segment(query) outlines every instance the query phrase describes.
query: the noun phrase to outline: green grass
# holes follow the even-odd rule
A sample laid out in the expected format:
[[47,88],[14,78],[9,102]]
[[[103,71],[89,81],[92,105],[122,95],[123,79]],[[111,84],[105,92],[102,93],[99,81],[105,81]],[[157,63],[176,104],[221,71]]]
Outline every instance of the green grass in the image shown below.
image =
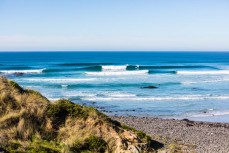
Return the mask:
[[14,88],[17,89],[22,93],[24,91],[22,87],[20,87],[20,85],[13,81],[9,80],[9,84]]
[[107,148],[107,144],[103,139],[96,136],[91,136],[87,138],[83,141],[78,141],[74,143],[74,145],[69,149],[73,152],[80,152],[97,153],[103,153],[105,152]]
[[32,94],[38,95],[42,97],[44,97],[37,91],[29,89],[25,89],[24,92]]
[[50,117],[54,117],[59,118],[68,116],[82,118],[86,119],[89,115],[84,109],[83,111],[83,106],[76,104],[73,103],[67,100],[63,99],[60,100],[54,103],[51,103],[48,108],[47,115]]
[[5,146],[5,150],[9,151],[11,153],[61,153],[64,147],[65,146],[61,144],[53,141],[49,141],[43,140],[40,138],[36,136],[32,136],[32,140],[31,141],[27,141],[27,145],[28,145],[24,151],[23,148],[23,144],[19,143],[21,142],[15,141],[9,142],[9,144],[6,148]]

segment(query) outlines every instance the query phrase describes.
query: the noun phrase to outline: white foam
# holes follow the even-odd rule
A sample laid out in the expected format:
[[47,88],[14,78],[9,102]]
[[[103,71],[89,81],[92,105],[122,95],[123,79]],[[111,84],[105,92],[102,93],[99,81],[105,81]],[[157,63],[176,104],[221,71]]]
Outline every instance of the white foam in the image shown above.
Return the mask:
[[229,111],[223,111],[221,112],[213,112],[214,117],[215,116],[228,115],[229,115]]
[[181,83],[185,85],[186,84],[193,84],[206,83],[210,83],[223,82],[229,81],[229,79],[226,79],[225,78],[221,79],[210,80],[196,81],[185,81]]
[[67,85],[61,85],[62,88],[67,88],[69,86]]
[[128,93],[124,94],[110,94],[110,96],[115,98],[116,97],[121,97],[119,98],[126,97],[136,97],[136,95],[135,94],[131,94]]
[[182,100],[195,100],[216,99],[223,99],[221,100],[229,99],[229,95],[221,96],[209,96],[193,95],[188,95],[190,96],[185,96],[169,97],[138,97],[134,96],[130,97],[126,96],[119,96],[113,97],[115,96],[105,97],[92,97],[86,98],[83,100],[96,101],[165,101]]
[[118,98],[125,97],[138,97],[134,94],[125,92],[117,91],[112,92],[114,91],[111,92],[107,91],[109,92],[105,92],[98,94],[100,95],[104,95],[106,97],[115,97],[113,98],[120,97]]
[[26,74],[33,73],[41,73],[44,72],[42,71],[46,69],[36,69],[38,70],[0,70],[1,73],[9,74],[22,73]]
[[48,98],[49,101],[53,102],[59,100],[61,98]]
[[225,74],[229,74],[229,70],[214,70],[210,71],[177,71],[177,74],[186,75],[216,75]]
[[117,66],[114,65],[110,66],[102,66],[102,70],[105,71],[125,71],[128,65],[121,66]]
[[97,79],[95,78],[52,78],[54,79],[48,78],[28,78],[26,79],[22,79],[22,80],[34,82],[45,82],[60,83],[67,83],[82,82],[94,81]]
[[82,92],[66,92],[64,95],[68,97],[95,97],[96,95],[96,93]]
[[194,118],[203,117],[217,116],[229,115],[229,111],[212,111],[214,112],[210,112],[198,114],[191,115],[190,117],[196,117]]
[[104,76],[111,76],[126,75],[141,75],[148,74],[149,71],[147,70],[139,70],[137,71],[112,71],[98,72],[85,72],[85,74],[89,75]]

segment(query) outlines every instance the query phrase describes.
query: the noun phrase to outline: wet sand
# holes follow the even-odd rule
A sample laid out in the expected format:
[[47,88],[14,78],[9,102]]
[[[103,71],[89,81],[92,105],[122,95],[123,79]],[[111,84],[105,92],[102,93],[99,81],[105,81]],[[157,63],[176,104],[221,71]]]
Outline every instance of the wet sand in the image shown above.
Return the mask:
[[206,122],[196,121],[192,121],[185,119],[181,120],[169,119],[165,119],[149,117],[127,117],[121,116],[123,117],[110,116],[112,118],[135,128],[144,132],[153,137],[157,136],[161,136],[178,142],[181,144],[194,145],[195,147],[195,151],[199,153],[229,153],[229,123]]

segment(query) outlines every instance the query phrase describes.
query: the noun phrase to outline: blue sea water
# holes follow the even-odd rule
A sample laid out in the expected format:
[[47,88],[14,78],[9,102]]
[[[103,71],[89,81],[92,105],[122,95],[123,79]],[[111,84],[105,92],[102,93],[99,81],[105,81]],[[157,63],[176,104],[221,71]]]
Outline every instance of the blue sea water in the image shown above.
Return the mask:
[[[159,116],[162,117],[195,117],[229,115],[229,52],[0,52],[0,74],[9,78],[17,82],[25,88],[34,89],[39,91],[50,100],[55,100],[61,98],[66,98],[77,103],[94,106],[108,114],[115,115]],[[157,86],[153,89],[144,88],[148,86]]]

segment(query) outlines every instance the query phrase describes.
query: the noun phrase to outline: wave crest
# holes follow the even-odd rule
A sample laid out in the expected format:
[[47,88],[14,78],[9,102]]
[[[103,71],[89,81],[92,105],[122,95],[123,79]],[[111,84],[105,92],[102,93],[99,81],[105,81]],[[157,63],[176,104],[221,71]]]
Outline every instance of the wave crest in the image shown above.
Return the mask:
[[103,76],[112,76],[127,75],[143,75],[148,74],[149,70],[140,70],[136,71],[106,71],[102,72],[104,71],[100,72],[86,72],[84,73],[88,75]]
[[105,97],[92,97],[83,99],[83,100],[96,101],[166,101],[183,100],[197,100],[214,99],[218,99],[225,100],[229,99],[229,95],[216,96],[202,95],[192,95],[188,96],[184,96],[170,97],[141,97],[135,96],[137,97],[131,96],[127,97],[125,96],[117,97],[113,96]]
[[126,70],[128,65],[120,66],[116,66],[113,65],[109,66],[102,66],[102,71],[125,71]]
[[95,78],[52,78],[54,79],[50,78],[30,78],[26,79],[21,79],[25,81],[38,82],[43,82],[58,83],[68,83],[81,82],[90,81],[94,81],[97,79]]
[[14,74],[18,73],[29,74],[37,73],[41,73],[46,69],[39,69],[35,70],[0,70],[0,73],[9,74]]
[[186,75],[216,75],[225,74],[229,74],[229,70],[218,70],[214,71],[177,71],[177,74]]

